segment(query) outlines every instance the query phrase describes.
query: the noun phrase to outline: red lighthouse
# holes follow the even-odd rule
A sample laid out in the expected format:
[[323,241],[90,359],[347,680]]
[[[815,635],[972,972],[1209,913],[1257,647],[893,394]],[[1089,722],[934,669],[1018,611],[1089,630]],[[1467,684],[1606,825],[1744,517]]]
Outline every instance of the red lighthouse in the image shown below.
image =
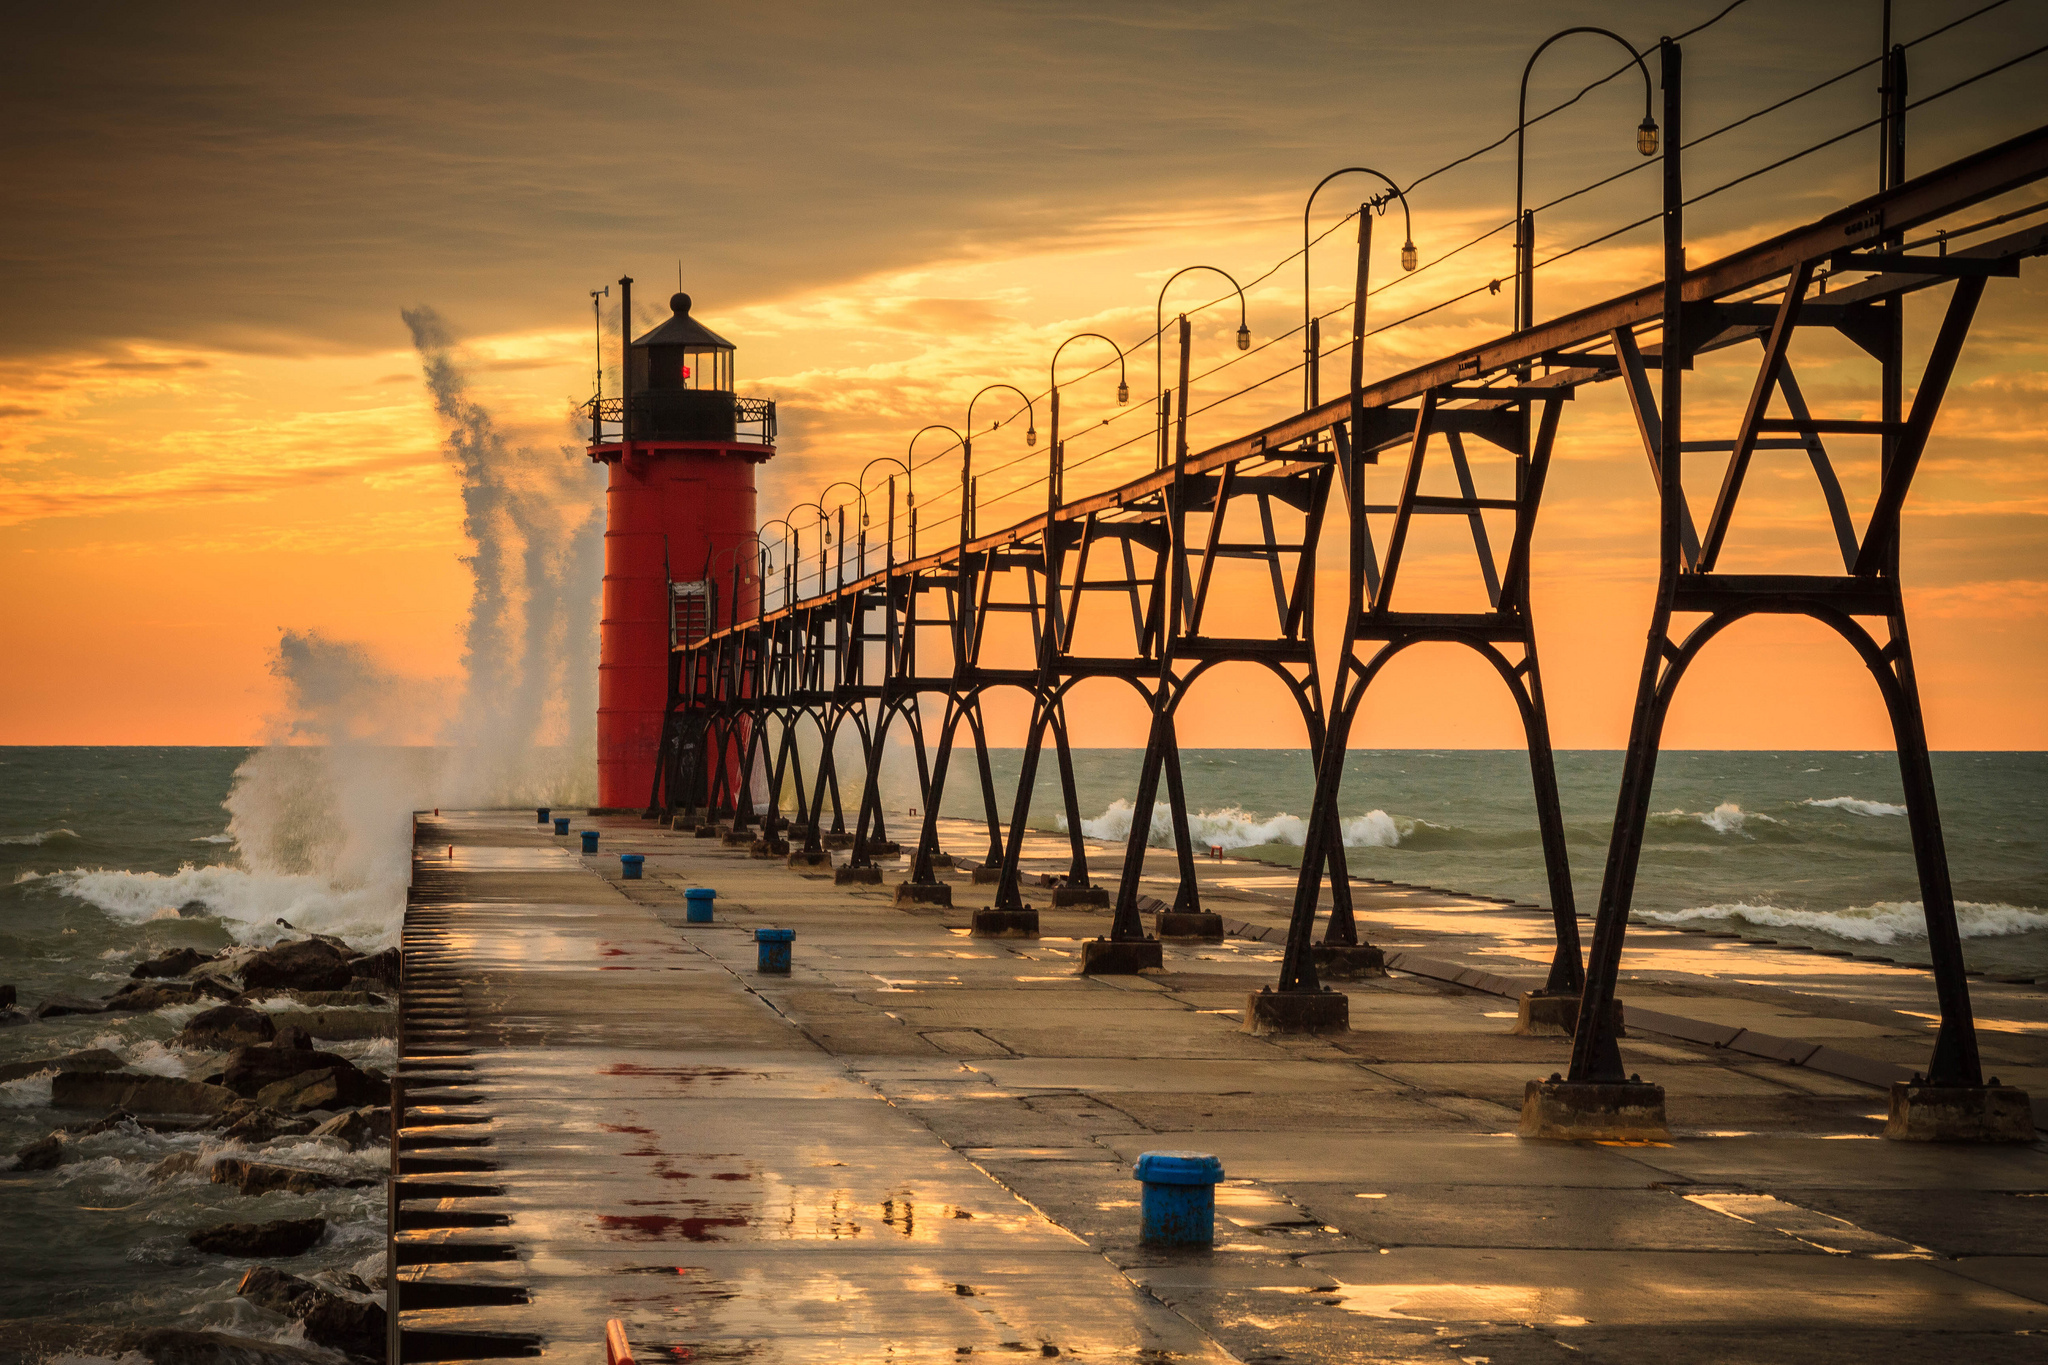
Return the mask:
[[[597,738],[599,807],[638,812],[650,801],[669,692],[671,651],[707,629],[706,604],[717,601],[719,617],[752,612],[758,590],[750,554],[756,528],[754,466],[774,456],[774,404],[736,396],[733,385],[734,346],[690,316],[690,296],[678,292],[671,299],[672,317],[624,347],[619,398],[593,400],[590,458],[609,466]],[[624,336],[631,336],[631,278],[620,280]],[[735,556],[741,557],[740,603],[729,603]],[[705,592],[714,577],[724,592]]]

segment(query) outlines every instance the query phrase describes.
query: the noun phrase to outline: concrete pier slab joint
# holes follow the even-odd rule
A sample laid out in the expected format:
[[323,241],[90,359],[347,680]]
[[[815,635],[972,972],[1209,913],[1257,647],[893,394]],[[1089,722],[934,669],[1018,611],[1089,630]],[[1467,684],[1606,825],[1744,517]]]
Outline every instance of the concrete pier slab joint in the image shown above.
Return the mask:
[[1162,940],[1178,939],[1221,943],[1225,935],[1222,915],[1212,912],[1189,912],[1162,910],[1155,915],[1154,933]]
[[922,884],[906,882],[897,884],[894,904],[899,908],[917,905],[933,905],[951,908],[952,904],[952,887],[948,884]]

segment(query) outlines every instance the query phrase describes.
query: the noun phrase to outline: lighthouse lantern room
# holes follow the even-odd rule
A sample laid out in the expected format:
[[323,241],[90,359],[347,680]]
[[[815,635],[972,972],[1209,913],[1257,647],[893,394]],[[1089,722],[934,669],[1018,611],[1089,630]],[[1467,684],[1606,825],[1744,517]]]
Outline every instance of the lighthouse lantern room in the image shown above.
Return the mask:
[[774,455],[775,415],[773,402],[739,397],[734,390],[734,345],[692,317],[687,293],[670,298],[671,316],[637,340],[631,338],[631,278],[619,281],[624,336],[620,395],[595,398],[585,407],[591,421],[589,457],[608,468],[598,725],[598,804],[602,809],[638,813],[650,804],[669,696],[674,648],[716,627],[709,607],[724,621],[755,611],[759,589],[755,560],[755,467]]

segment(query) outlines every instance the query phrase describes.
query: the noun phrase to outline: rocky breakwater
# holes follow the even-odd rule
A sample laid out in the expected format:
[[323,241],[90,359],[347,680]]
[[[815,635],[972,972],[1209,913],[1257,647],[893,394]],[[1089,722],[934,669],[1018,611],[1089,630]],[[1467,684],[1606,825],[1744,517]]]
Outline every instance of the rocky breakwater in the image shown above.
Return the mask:
[[[126,1047],[57,1049],[0,1066],[0,1083],[46,1081],[53,1128],[0,1163],[16,1179],[65,1179],[69,1168],[114,1161],[120,1168],[94,1175],[129,1180],[157,1207],[150,1223],[182,1222],[176,1245],[133,1258],[140,1276],[160,1269],[189,1287],[194,1267],[212,1267],[213,1295],[186,1310],[193,1329],[162,1320],[128,1325],[47,1318],[0,1323],[0,1360],[16,1354],[136,1355],[161,1365],[198,1357],[283,1363],[308,1358],[293,1338],[359,1359],[382,1359],[385,1328],[383,1302],[384,1187],[388,1178],[398,965],[396,951],[362,955],[336,939],[310,935],[259,948],[232,948],[210,956],[184,947],[134,965],[129,982],[103,997],[52,996],[23,1009],[0,987],[8,1024],[77,1038],[82,1016],[155,1014],[175,1032]],[[230,1294],[243,1306],[222,1311]]]

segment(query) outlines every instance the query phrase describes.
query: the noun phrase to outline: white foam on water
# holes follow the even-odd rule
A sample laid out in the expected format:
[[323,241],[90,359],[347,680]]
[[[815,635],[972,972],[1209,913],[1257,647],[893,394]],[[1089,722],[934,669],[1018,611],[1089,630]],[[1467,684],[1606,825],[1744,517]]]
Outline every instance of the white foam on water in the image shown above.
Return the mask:
[[22,835],[0,836],[0,845],[40,846],[51,840],[64,838],[77,839],[83,837],[76,832],[66,827]]
[[226,833],[196,837],[189,842],[219,845],[230,845],[235,842],[234,835]]
[[[1889,944],[1908,939],[1925,939],[1926,931],[1922,902],[1890,901],[1841,910],[1790,909],[1767,905],[1736,903],[1669,911],[1637,910],[1639,918],[1669,925],[1735,921],[1763,928],[1805,928],[1859,943]],[[1960,935],[1965,938],[2003,937],[2048,929],[2048,911],[1999,903],[1957,902],[1957,918]]]
[[201,900],[239,942],[261,944],[301,935],[276,924],[281,917],[299,931],[332,934],[366,950],[383,947],[397,939],[395,911],[403,906],[404,869],[401,863],[390,876],[349,886],[325,876],[253,872],[227,867],[184,867],[174,874],[80,869],[50,875],[65,893],[91,904],[116,920],[138,924],[160,917],[166,909],[175,918],[180,907]]
[[53,1069],[0,1084],[0,1108],[48,1108],[52,1101],[52,1082],[57,1071]]
[[1811,807],[1844,810],[1855,814],[1874,817],[1885,816],[1903,816],[1907,814],[1907,807],[1900,805],[1845,796],[1825,799],[1805,799],[1800,804]]
[[1780,824],[1784,822],[1766,814],[1745,811],[1735,802],[1722,802],[1707,812],[1690,812],[1678,809],[1656,813],[1656,818],[1678,821],[1696,821],[1723,835],[1745,835],[1745,826],[1752,821],[1768,824]]
[[[1303,846],[1307,824],[1301,817],[1286,813],[1265,817],[1234,807],[1191,813],[1188,817],[1189,836],[1197,846],[1236,849],[1272,845]],[[1357,816],[1345,817],[1339,822],[1343,840],[1347,847],[1391,847],[1399,844],[1403,834],[1413,832],[1415,821],[1399,821],[1378,809]],[[1083,835],[1108,842],[1128,842],[1133,828],[1134,805],[1119,797],[1097,817],[1082,819]],[[1154,809],[1147,842],[1154,847],[1172,847],[1173,837],[1170,808],[1159,802]],[[1065,833],[1068,824],[1063,816],[1056,818],[1056,828]]]

